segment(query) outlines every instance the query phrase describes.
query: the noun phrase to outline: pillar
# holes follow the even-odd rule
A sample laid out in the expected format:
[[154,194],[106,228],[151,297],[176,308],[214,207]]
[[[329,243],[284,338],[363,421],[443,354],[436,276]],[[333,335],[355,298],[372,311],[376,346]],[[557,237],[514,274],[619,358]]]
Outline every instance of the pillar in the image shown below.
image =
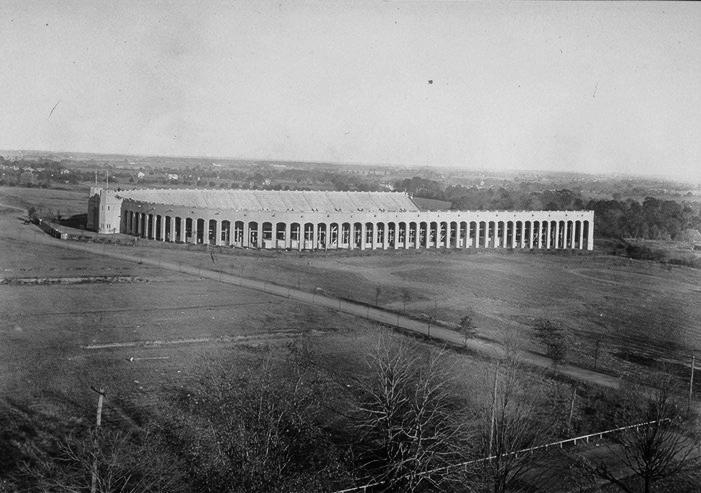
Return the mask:
[[474,222],[476,223],[475,234],[476,237],[475,242],[476,248],[480,248],[480,221],[478,220]]
[[554,248],[557,249],[560,247],[559,232],[559,221],[555,221],[555,241]]
[[450,221],[446,221],[446,231],[445,248],[448,249],[450,248],[451,230],[451,223]]
[[174,242],[176,241],[175,236],[175,218],[174,216],[170,216],[169,231],[169,242]]
[[534,225],[534,221],[528,221],[529,225],[529,236],[528,241],[529,245],[529,249],[533,249],[533,243],[534,229],[533,231]]

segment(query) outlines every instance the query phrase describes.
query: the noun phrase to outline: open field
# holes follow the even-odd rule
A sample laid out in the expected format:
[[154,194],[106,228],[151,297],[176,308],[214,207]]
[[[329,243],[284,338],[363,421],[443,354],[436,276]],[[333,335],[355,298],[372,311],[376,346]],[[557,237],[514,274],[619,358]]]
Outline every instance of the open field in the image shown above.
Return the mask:
[[152,242],[141,241],[132,247],[107,247],[133,255],[199,267],[375,305],[426,320],[431,317],[450,326],[456,324],[468,308],[475,312],[480,336],[490,340],[509,341],[531,351],[542,352],[542,348],[532,342],[531,326],[537,318],[546,318],[559,322],[571,332],[570,362],[580,366],[601,369],[615,375],[638,372],[657,362],[665,362],[684,379],[686,374],[683,364],[692,352],[701,349],[701,333],[696,325],[701,315],[701,308],[697,302],[701,288],[701,271],[603,255],[557,255],[525,252],[516,254],[451,252],[351,253],[347,252],[322,254],[229,251],[220,255],[218,249],[203,251],[187,247],[162,249]]
[[[506,254],[454,252],[336,253],[325,255],[192,249],[185,246],[163,249],[153,242],[140,240],[131,246],[92,244],[93,254],[35,242],[42,232],[20,220],[18,210],[0,214],[0,225],[7,234],[0,240],[0,298],[3,302],[0,329],[0,418],[22,414],[39,421],[70,420],[85,424],[93,418],[95,397],[89,386],[104,386],[109,394],[104,416],[106,424],[136,426],[170,402],[175,392],[188,390],[209,363],[228,362],[240,370],[259,358],[284,354],[289,344],[302,339],[313,348],[317,360],[338,383],[352,385],[374,344],[378,326],[359,317],[147,264],[146,259],[193,266],[361,302],[421,318],[431,315],[447,326],[456,323],[467,308],[474,310],[482,339],[508,340],[536,352],[543,350],[530,342],[529,325],[537,316],[559,320],[575,334],[572,362],[592,367],[593,340],[603,337],[598,365],[613,374],[639,370],[658,360],[669,360],[700,344],[693,324],[698,317],[699,274],[693,269],[675,268],[599,255]],[[459,352],[447,357],[462,394],[478,405],[488,402],[493,368],[490,362]],[[581,387],[575,414],[577,423],[586,431],[605,428],[597,408],[598,392]],[[543,385],[557,389],[554,394],[568,396],[570,385],[544,378]],[[144,264],[102,256],[108,250],[142,258]]]

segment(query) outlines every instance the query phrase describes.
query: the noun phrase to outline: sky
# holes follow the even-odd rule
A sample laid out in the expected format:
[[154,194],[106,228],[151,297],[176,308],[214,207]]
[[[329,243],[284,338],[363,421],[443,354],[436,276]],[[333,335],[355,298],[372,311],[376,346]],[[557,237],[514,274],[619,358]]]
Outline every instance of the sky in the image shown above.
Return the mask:
[[488,2],[339,2],[75,1],[4,1],[0,5],[0,149],[21,149],[336,162],[505,170],[510,169],[651,174],[701,179],[701,7],[700,3]]

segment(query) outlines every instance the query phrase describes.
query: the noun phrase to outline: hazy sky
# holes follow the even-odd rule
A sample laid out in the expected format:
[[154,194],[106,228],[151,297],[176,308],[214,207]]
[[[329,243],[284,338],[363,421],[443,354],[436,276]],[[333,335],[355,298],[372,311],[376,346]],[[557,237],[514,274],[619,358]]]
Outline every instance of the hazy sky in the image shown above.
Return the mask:
[[0,6],[0,148],[182,155],[451,166],[475,168],[640,172],[701,178],[701,5],[694,3],[364,3],[249,2],[3,1]]

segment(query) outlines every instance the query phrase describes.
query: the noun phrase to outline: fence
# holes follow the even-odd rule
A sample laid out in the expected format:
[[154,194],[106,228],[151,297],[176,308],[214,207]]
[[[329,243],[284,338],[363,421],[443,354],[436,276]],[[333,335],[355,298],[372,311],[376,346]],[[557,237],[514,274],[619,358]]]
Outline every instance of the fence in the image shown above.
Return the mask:
[[[659,420],[655,420],[598,432],[549,443],[512,452],[503,456],[517,456],[527,454],[533,454],[534,452],[547,450],[551,448],[562,448],[569,443],[575,446],[580,442],[588,443],[592,439],[601,439],[606,435],[616,433],[635,428],[637,432],[640,427],[649,426],[656,423],[670,422],[670,418],[664,418]],[[490,456],[437,468],[422,472],[419,476],[426,476],[442,472],[446,472],[460,468],[465,468],[487,462],[497,458],[497,456]],[[357,492],[366,493],[369,489],[384,485],[385,481],[382,481],[335,491],[334,493],[350,493]]]

